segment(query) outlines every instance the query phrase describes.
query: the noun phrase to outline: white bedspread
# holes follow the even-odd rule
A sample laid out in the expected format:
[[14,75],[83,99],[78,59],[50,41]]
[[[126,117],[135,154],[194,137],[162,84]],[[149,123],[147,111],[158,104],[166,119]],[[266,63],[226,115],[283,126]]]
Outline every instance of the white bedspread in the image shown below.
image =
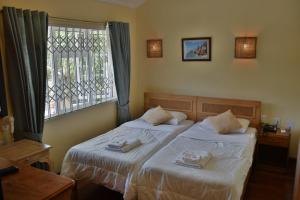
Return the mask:
[[[136,176],[138,171],[144,162],[153,154],[168,143],[180,133],[190,127],[194,122],[187,120],[177,126],[171,125],[165,125],[153,126],[141,120],[134,120],[97,137],[82,143],[71,148],[67,153],[63,162],[61,173],[62,175],[70,177],[76,180],[83,180],[92,182],[97,184],[101,184],[112,190],[118,191],[124,194],[124,199],[134,199],[136,196]],[[117,138],[132,139],[140,139],[143,144],[140,146],[126,153],[113,152],[105,149],[105,148],[110,141],[117,139]]]
[[[193,127],[181,134],[175,139],[151,157],[142,167],[138,176],[138,200],[153,200],[157,199],[164,200],[201,200],[240,199],[243,189],[244,182],[252,163],[252,158],[256,139],[255,134],[256,130],[250,127],[246,134],[222,135],[206,132],[201,129],[197,123]],[[213,157],[202,170],[178,165],[173,162],[181,152],[186,150],[193,151],[203,150],[212,153]]]
[[239,133],[234,133],[223,135],[208,129],[204,128],[199,124],[201,123],[196,123],[187,131],[186,131],[179,135],[180,136],[202,140],[209,141],[217,141],[233,143],[238,143],[247,144],[250,142],[256,141],[256,129],[254,128],[249,127],[246,133],[245,134]]

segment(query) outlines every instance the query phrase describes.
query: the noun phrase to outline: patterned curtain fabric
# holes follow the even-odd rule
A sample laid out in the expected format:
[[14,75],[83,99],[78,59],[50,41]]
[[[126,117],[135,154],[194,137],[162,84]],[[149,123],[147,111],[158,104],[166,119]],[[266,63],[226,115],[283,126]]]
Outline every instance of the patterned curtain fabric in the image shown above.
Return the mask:
[[129,104],[130,86],[130,40],[129,23],[113,22],[109,22],[109,26],[111,45],[113,65],[114,71],[115,83],[117,92],[118,100],[118,118],[117,123],[119,125],[130,120]]
[[3,14],[5,37],[5,44],[7,60],[8,76],[9,88],[12,99],[12,103],[15,122],[15,140],[26,138],[38,141],[42,141],[42,136],[44,124],[45,100],[47,64],[47,42],[48,20],[48,14],[44,12],[17,9],[11,7],[3,7]]
[[5,87],[3,71],[2,65],[1,52],[0,53],[0,117],[3,117],[8,115],[7,106],[6,96],[5,91]]

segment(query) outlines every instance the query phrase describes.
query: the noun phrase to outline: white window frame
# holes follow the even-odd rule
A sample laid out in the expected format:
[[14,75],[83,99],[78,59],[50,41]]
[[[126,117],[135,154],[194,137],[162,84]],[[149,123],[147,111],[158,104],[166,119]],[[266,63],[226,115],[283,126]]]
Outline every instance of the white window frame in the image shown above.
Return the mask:
[[89,22],[54,18],[50,18],[49,22],[48,31],[47,65],[46,105],[45,110],[45,119],[47,119],[58,116],[102,103],[116,100],[117,98],[114,80],[108,25],[101,23]]

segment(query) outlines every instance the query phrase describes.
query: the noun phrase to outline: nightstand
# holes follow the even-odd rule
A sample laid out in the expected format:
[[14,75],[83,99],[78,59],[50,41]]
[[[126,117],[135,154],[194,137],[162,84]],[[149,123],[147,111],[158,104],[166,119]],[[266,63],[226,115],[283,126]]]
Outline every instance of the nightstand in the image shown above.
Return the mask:
[[262,133],[258,134],[257,139],[258,148],[257,153],[257,163],[259,167],[267,168],[268,169],[278,171],[286,171],[288,163],[288,159],[290,142],[291,135],[289,132],[285,133],[281,133],[281,130],[278,130],[277,133],[268,132],[266,133]]
[[33,163],[38,162],[43,162],[48,163],[49,169],[51,172],[51,164],[49,156],[49,151],[51,147],[51,146],[37,142],[29,140],[24,139],[13,143],[11,144],[5,145],[0,147],[0,157],[2,157],[8,160],[18,167],[21,168],[32,165]]

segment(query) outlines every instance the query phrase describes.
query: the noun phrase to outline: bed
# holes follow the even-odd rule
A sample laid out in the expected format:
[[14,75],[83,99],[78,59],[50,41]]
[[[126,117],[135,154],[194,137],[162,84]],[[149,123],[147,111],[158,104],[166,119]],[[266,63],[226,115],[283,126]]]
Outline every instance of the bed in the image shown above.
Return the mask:
[[[230,109],[239,117],[249,119],[253,128],[249,128],[245,134],[235,133],[228,135],[222,135],[214,133],[210,130],[203,128],[200,123],[197,123],[187,130],[179,135],[167,145],[152,156],[149,160],[145,162],[138,174],[138,200],[145,200],[163,199],[170,200],[195,200],[208,199],[212,200],[229,199],[241,199],[249,175],[254,153],[256,140],[256,133],[259,128],[260,122],[260,102],[254,101],[234,100],[213,98],[197,97],[197,119],[201,120],[208,116],[218,114]],[[185,150],[199,151],[203,150],[211,153],[213,157],[203,169],[196,169],[178,165],[174,163],[177,156]]]
[[[75,179],[78,185],[84,185],[90,183],[98,184],[123,194],[124,199],[135,199],[137,195],[136,190],[136,177],[139,170],[143,163],[151,157],[154,153],[167,144],[180,133],[192,126],[196,116],[196,97],[169,95],[158,95],[145,96],[145,110],[159,105],[168,110],[184,112],[188,116],[188,120],[185,120],[178,125],[163,125],[153,126],[140,119],[134,120],[126,123],[106,133],[87,141],[73,147],[67,152],[62,165],[61,175]],[[116,138],[141,139],[142,145],[126,153],[113,152],[105,149],[107,143]]]

